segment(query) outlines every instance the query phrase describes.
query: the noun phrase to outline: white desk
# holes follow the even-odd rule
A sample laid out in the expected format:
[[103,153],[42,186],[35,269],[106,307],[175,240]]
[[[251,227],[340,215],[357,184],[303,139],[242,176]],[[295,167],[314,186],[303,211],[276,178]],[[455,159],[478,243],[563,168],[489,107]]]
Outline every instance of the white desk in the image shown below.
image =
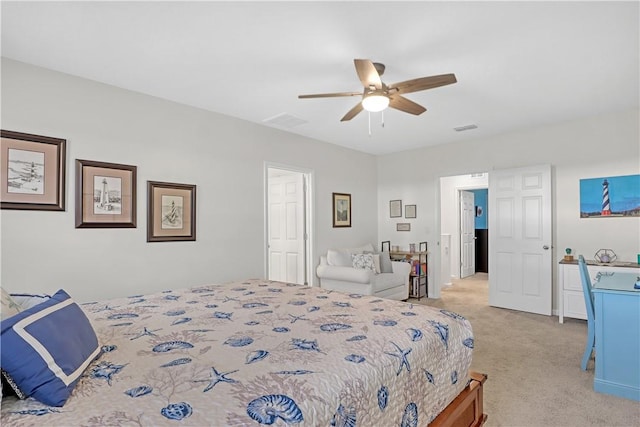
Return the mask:
[[[586,321],[587,318],[581,281],[577,260],[571,261],[563,261],[559,262],[558,273],[558,308],[559,322],[563,323],[565,317],[582,319]],[[591,280],[594,282],[599,273],[608,273],[615,272],[640,274],[640,264],[629,262],[616,262],[608,264],[604,264],[591,260],[587,260],[587,266]]]

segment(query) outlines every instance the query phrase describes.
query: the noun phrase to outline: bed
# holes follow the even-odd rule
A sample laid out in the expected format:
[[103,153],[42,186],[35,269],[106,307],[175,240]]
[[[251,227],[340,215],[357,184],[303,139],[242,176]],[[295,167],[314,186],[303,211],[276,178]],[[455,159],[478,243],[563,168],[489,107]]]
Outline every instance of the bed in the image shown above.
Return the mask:
[[[482,406],[482,385],[487,377],[470,371],[474,342],[471,325],[464,317],[450,311],[356,294],[349,295],[317,288],[263,280],[164,291],[160,293],[79,304],[96,335],[98,351],[80,373],[64,406],[46,405],[33,398],[3,397],[0,420],[2,425],[155,426],[161,425],[226,426],[265,425],[326,426],[416,426],[481,425],[486,418]],[[3,353],[9,350],[3,320]],[[4,353],[1,367],[6,369]]]

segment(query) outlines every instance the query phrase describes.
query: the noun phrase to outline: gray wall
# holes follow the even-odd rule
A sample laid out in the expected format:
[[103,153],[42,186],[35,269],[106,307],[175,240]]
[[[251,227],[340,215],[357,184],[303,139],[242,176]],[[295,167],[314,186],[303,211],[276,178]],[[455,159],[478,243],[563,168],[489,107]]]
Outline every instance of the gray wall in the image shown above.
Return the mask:
[[[67,208],[65,212],[23,211],[1,210],[1,284],[6,290],[51,293],[64,287],[78,302],[208,283],[264,277],[265,254],[264,235],[264,163],[272,162],[313,170],[315,181],[315,263],[330,246],[355,246],[376,241],[377,219],[375,213],[377,204],[376,161],[374,156],[305,138],[267,127],[6,59],[2,59],[2,129],[67,139]],[[137,229],[78,229],[74,228],[75,158],[134,165],[138,168]],[[197,242],[146,243],[146,180],[197,184]],[[352,228],[332,229],[332,192],[352,193]]]
[[[440,266],[440,256],[437,244],[440,237],[440,209],[439,178],[443,177],[542,164],[552,164],[553,242],[555,261],[559,261],[564,254],[564,248],[571,247],[575,252],[591,259],[599,248],[611,248],[622,261],[635,261],[640,249],[640,218],[580,219],[579,214],[579,179],[640,174],[640,111],[636,109],[507,134],[496,137],[387,155],[378,157],[378,209],[379,219],[378,234],[381,240],[391,240],[393,244],[405,246],[410,242],[427,240],[430,244],[432,266]],[[417,204],[418,218],[413,220],[411,233],[395,232],[396,220],[389,218],[388,200],[397,199]],[[441,215],[453,217],[457,216],[457,206],[446,205]],[[439,282],[439,269],[433,268],[431,284]],[[557,272],[554,268],[554,287]]]

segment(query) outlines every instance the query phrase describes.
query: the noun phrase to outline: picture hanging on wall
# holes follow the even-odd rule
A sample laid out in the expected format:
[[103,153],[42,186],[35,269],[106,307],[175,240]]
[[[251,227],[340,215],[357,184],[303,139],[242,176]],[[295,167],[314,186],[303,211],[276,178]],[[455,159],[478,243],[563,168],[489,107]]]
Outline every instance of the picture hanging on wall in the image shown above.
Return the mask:
[[402,201],[400,200],[391,200],[390,203],[390,217],[393,218],[401,217],[402,215]]
[[582,179],[580,181],[580,218],[605,218],[636,217],[640,216],[640,175],[627,175],[622,176]]
[[333,228],[346,227],[351,227],[351,195],[342,193],[332,193],[333,201]]
[[196,241],[196,185],[148,181],[147,183],[148,201],[147,242]]
[[3,160],[0,175],[0,208],[5,209],[34,210],[65,211],[66,140],[62,139],[5,130],[1,130],[1,145],[0,156]]
[[136,166],[76,159],[76,228],[136,228]]
[[417,216],[417,210],[416,205],[405,205],[405,218],[416,218]]
[[409,223],[397,223],[397,231],[410,231],[411,229],[411,224]]

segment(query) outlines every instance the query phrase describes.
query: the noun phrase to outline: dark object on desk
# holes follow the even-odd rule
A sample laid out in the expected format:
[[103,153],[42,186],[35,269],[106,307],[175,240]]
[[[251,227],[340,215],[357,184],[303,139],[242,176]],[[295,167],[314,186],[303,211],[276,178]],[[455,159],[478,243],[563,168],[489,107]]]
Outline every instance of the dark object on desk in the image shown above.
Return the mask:
[[640,289],[640,278],[639,276],[635,284],[634,285],[634,289]]

